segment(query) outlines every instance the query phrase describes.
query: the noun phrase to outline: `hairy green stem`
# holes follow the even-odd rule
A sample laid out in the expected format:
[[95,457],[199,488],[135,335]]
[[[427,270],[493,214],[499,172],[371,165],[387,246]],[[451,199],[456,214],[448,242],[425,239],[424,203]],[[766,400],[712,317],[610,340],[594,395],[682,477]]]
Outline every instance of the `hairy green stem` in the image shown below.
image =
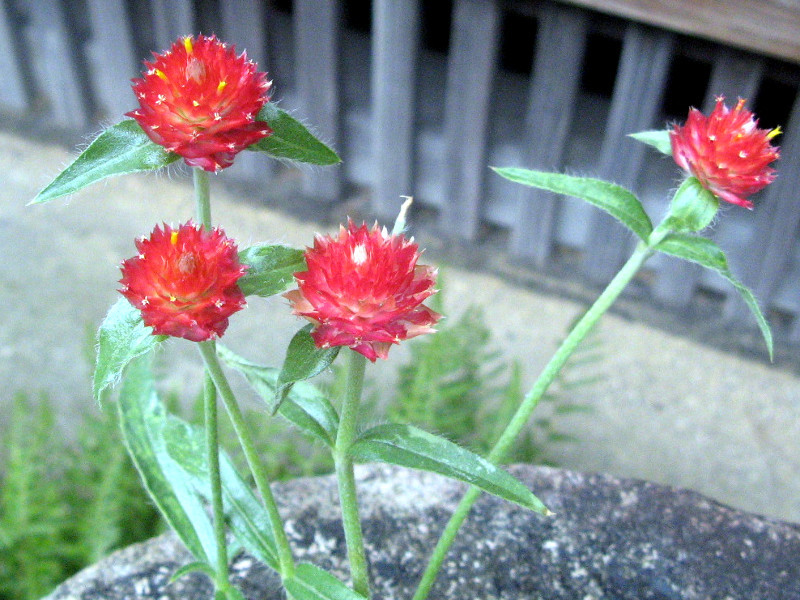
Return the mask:
[[209,183],[209,177],[207,172],[199,167],[192,168],[193,177],[196,214],[199,223],[205,230],[210,231],[211,226],[210,190]]
[[[515,440],[526,424],[540,400],[564,365],[580,343],[621,293],[643,264],[652,254],[655,240],[651,239],[649,244],[641,243],[630,258],[590,308],[577,323],[545,367],[489,454],[487,459],[496,464],[503,461]],[[428,595],[440,568],[453,542],[460,527],[480,494],[479,488],[471,487],[462,499],[445,527],[435,548],[412,600],[424,600]],[[660,231],[659,236],[664,238]]]
[[357,419],[363,386],[366,358],[358,352],[350,351],[347,362],[347,378],[345,394],[342,404],[340,420],[334,451],[335,467],[337,477],[346,543],[354,590],[369,599],[369,578],[359,513],[352,459],[349,455],[349,450],[355,440],[357,432]]
[[214,532],[217,547],[216,576],[216,588],[225,592],[230,585],[228,578],[228,561],[220,471],[218,433],[217,396],[214,382],[207,371],[204,378],[203,398],[204,402],[204,415],[206,450],[211,492],[211,502]]
[[285,579],[294,576],[295,566],[290,547],[277,506],[276,502],[271,490],[268,477],[260,459],[246,422],[231,388],[217,358],[215,344],[212,340],[198,343],[207,371],[211,377],[222,399],[223,403],[230,418],[261,497],[268,515],[275,540],[276,540],[281,577]]

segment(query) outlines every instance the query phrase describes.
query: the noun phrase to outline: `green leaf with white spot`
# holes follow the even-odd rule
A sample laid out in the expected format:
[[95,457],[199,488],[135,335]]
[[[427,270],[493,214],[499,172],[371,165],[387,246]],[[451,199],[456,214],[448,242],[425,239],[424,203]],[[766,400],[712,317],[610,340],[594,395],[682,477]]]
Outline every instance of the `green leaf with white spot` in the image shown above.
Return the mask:
[[85,187],[108,177],[137,172],[157,170],[174,162],[180,158],[179,154],[172,153],[152,141],[134,119],[127,119],[104,130],[81,154],[32,200],[29,204],[45,203],[54,199],[74,193]]
[[405,467],[437,473],[475,486],[484,491],[532,510],[545,514],[550,513],[542,502],[521,482],[504,470],[478,455],[455,444],[446,439],[409,425],[397,424],[386,424],[369,429],[359,436],[348,452],[352,458],[361,461],[379,461]]

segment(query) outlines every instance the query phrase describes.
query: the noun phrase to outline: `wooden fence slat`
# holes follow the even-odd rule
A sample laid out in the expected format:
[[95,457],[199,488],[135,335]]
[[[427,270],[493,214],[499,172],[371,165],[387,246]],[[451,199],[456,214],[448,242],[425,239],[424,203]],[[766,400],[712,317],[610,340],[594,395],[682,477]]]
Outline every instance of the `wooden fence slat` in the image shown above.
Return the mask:
[[777,163],[779,174],[775,181],[766,188],[764,198],[761,202],[763,218],[757,220],[748,255],[757,261],[757,268],[752,272],[758,274],[758,278],[753,280],[754,289],[760,300],[767,305],[783,279],[790,263],[797,239],[797,232],[800,221],[800,212],[797,208],[797,191],[800,187],[800,105],[800,93],[798,93],[793,106],[791,116],[781,143],[781,154],[786,158]]
[[[238,0],[234,2],[220,2],[222,29],[221,36],[224,41],[235,45],[237,55],[246,52],[248,58],[258,64],[259,70],[269,72],[267,49],[267,8],[262,0]],[[237,156],[234,164],[224,174],[248,182],[258,182],[272,175],[274,161],[269,160],[260,152],[242,152]]]
[[414,195],[412,188],[412,175],[415,115],[416,68],[419,39],[419,17],[420,9],[418,0],[399,2],[392,0],[375,0],[373,6],[372,45],[372,115],[374,144],[373,149],[375,172],[371,204],[372,210],[381,221],[390,222],[396,216],[401,195]]
[[[532,75],[526,121],[524,167],[547,170],[562,168],[569,128],[574,115],[576,98],[580,83],[587,28],[587,18],[584,12],[549,4],[543,6],[539,17],[534,66]],[[553,243],[559,198],[555,194],[520,186],[517,217],[511,231],[510,249],[513,254],[533,261],[537,266],[542,267],[550,255]]]
[[[735,102],[738,97],[751,99],[755,97],[764,69],[763,59],[748,56],[729,49],[721,49],[715,59],[703,106],[704,113],[709,114],[714,107],[718,96],[723,95],[731,102]],[[679,308],[685,307],[691,302],[693,293],[704,270],[698,265],[664,256],[663,261],[659,269],[658,276],[652,287],[653,295],[667,305]],[[708,234],[715,238],[719,230],[715,229]],[[746,278],[746,274],[741,275]]]
[[13,40],[12,31],[15,26],[11,19],[8,0],[0,0],[0,54],[3,58],[0,62],[0,80],[4,81],[0,89],[0,110],[20,113],[29,108],[29,99],[25,87],[20,57]]
[[82,129],[89,124],[88,109],[84,92],[82,75],[78,66],[78,60],[71,42],[66,23],[66,16],[62,3],[57,0],[39,0],[26,5],[31,20],[25,29],[26,46],[30,55],[38,91],[47,98],[49,117],[55,125],[66,128]]
[[[336,150],[340,145],[341,124],[340,115],[340,69],[338,65],[341,6],[339,0],[295,0],[293,8],[295,63],[295,80],[300,106],[299,116],[311,123],[318,134]],[[330,201],[339,200],[342,183],[342,170],[340,166],[321,169],[305,173],[303,193],[321,200]]]
[[152,25],[156,47],[152,51],[161,52],[166,50],[180,37],[196,34],[195,27],[196,22],[193,4],[190,0],[151,0]]
[[[613,93],[611,109],[601,150],[599,177],[631,189],[635,188],[643,163],[646,150],[645,145],[628,138],[628,134],[652,128],[659,111],[668,73],[674,39],[672,34],[635,24],[628,24],[624,38],[623,49]],[[630,250],[631,234],[609,216],[598,212],[593,219],[591,240],[592,246],[587,253],[585,264],[587,275],[594,283],[607,283],[623,262]]]
[[89,70],[96,96],[104,116],[116,122],[122,119],[125,112],[133,109],[136,105],[136,100],[131,88],[130,79],[137,75],[138,62],[134,49],[126,12],[124,0],[86,0],[92,33],[86,49]]
[[480,220],[483,183],[487,171],[485,162],[491,92],[498,54],[501,10],[497,0],[456,0],[453,10],[446,90],[445,117],[447,201],[439,215],[439,228],[444,232],[465,239],[475,239]]

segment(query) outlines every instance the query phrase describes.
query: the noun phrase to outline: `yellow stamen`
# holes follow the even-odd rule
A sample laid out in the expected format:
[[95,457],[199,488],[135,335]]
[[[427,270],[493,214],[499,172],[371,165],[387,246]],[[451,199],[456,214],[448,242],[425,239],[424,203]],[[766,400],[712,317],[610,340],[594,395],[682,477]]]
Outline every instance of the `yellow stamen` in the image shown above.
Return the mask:
[[223,80],[224,81],[220,81],[217,88],[217,92],[220,93],[224,90],[227,85],[227,82]]
[[191,36],[187,36],[183,38],[184,46],[188,54],[192,54],[193,48],[192,40]]
[[777,126],[777,127],[770,131],[766,136],[768,140],[770,140],[779,135],[783,133],[780,126]]
[[170,240],[172,245],[176,245],[178,237],[178,231],[173,231],[172,233],[171,231],[171,236]]
[[169,299],[172,302],[176,302],[177,298],[174,295],[170,294]]
[[167,81],[167,76],[159,69],[154,69],[155,74],[160,78],[165,81]]
[[193,100],[192,103],[194,107],[198,107],[199,106],[199,102],[195,100]]

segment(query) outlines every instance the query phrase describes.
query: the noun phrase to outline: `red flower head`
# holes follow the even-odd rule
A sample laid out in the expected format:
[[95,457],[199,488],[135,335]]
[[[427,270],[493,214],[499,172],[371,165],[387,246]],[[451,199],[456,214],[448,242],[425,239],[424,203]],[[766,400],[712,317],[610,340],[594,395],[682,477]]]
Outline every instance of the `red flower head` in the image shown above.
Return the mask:
[[196,39],[187,37],[174,43],[170,50],[162,54],[154,54],[154,62],[144,62],[147,69],[141,78],[133,79],[133,88],[141,107],[125,115],[135,119],[154,142],[183,157],[187,164],[208,171],[217,171],[231,165],[237,153],[270,134],[271,130],[266,123],[255,120],[259,111],[267,101],[270,84],[265,73],[258,72],[254,63],[248,60],[245,53],[237,56],[233,47],[229,47],[214,37],[200,36]]
[[218,227],[209,232],[189,222],[176,229],[164,224],[163,230],[156,225],[149,239],[143,237],[135,241],[139,254],[122,262],[121,293],[141,312],[145,325],[153,327],[155,334],[175,336],[194,341],[204,341],[223,335],[228,325],[228,317],[245,306],[245,298],[237,283],[247,268],[239,263],[236,245]]
[[723,201],[753,209],[753,203],[746,198],[762,189],[775,179],[775,170],[767,166],[779,157],[778,148],[771,145],[770,140],[780,133],[780,128],[769,130],[759,129],[753,113],[744,108],[744,100],[739,100],[733,110],[724,105],[723,98],[719,97],[710,117],[705,117],[698,109],[691,108],[685,125],[674,127],[670,134],[674,160],[682,168],[698,179],[702,185]]
[[374,362],[378,358],[387,358],[390,346],[402,340],[435,331],[432,327],[441,316],[421,303],[434,292],[436,271],[433,267],[416,264],[420,254],[416,244],[401,235],[390,235],[376,225],[370,231],[364,223],[358,228],[350,221],[347,229],[341,227],[338,237],[317,235],[313,248],[308,248],[305,254],[308,270],[294,274],[300,288],[284,295],[292,303],[293,313],[306,318],[317,325],[311,335],[318,347],[347,346]]

